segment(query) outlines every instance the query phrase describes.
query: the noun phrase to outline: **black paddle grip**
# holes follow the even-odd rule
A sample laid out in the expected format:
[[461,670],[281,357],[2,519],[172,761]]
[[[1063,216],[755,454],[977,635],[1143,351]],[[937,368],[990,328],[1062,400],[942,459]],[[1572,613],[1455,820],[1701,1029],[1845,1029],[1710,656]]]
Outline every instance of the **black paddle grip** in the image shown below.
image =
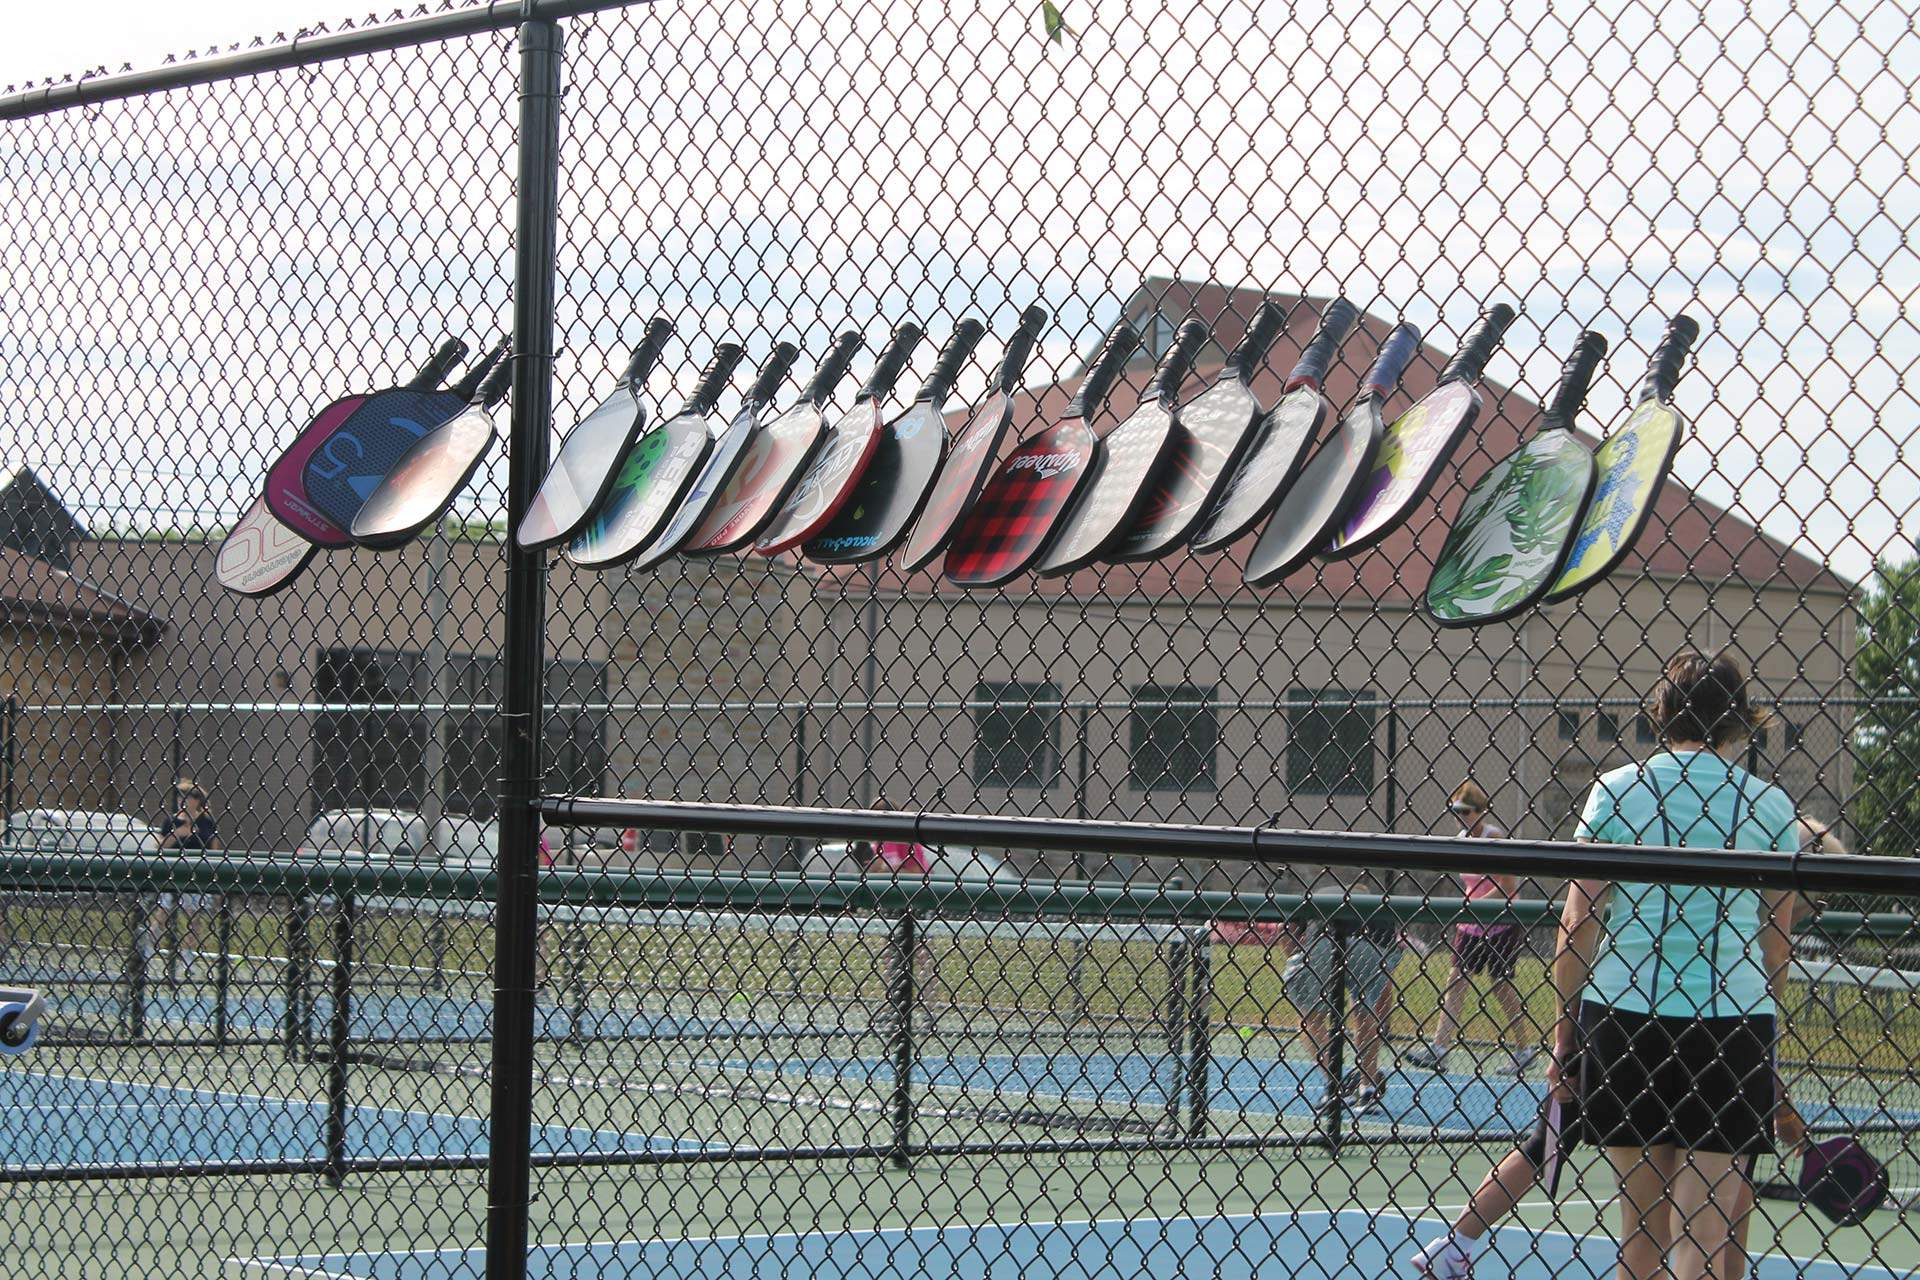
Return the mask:
[[744,348],[737,343],[723,342],[717,344],[708,365],[682,411],[704,415],[712,410],[744,355]]
[[482,358],[470,368],[449,391],[464,402],[472,402],[477,395],[490,370],[507,355],[510,345],[510,338],[502,337]]
[[854,356],[864,344],[864,336],[858,330],[848,330],[838,335],[828,353],[804,391],[803,398],[817,407],[823,405],[831,398],[840,382],[844,379]]
[[1579,335],[1572,353],[1563,368],[1559,382],[1543,414],[1543,424],[1549,428],[1570,428],[1587,398],[1594,377],[1608,349],[1604,335],[1588,329]]
[[1089,417],[1105,400],[1113,382],[1139,345],[1140,335],[1131,324],[1123,320],[1117,324],[1104,345],[1089,364],[1088,371],[1065,413],[1066,417]]
[[1480,378],[1486,363],[1498,346],[1506,330],[1516,317],[1515,309],[1504,303],[1498,303],[1484,311],[1475,326],[1470,332],[1455,355],[1441,373],[1440,383],[1456,381],[1474,382]]
[[1036,303],[1023,312],[1018,327],[1007,343],[995,383],[1002,392],[1009,393],[1016,387],[1023,376],[1038,337],[1050,319],[1049,313]]
[[1269,299],[1258,309],[1241,340],[1229,357],[1227,363],[1229,368],[1236,371],[1243,380],[1250,380],[1286,324],[1287,308]]
[[462,339],[450,338],[444,342],[406,385],[409,389],[426,390],[437,388],[451,371],[468,352],[469,348]]
[[1682,314],[1674,317],[1651,357],[1647,376],[1638,398],[1642,402],[1654,398],[1663,403],[1670,400],[1693,345],[1700,332],[1700,325],[1689,316]]
[[506,395],[512,379],[513,365],[508,341],[503,339],[497,348],[498,358],[486,380],[479,390],[478,395],[479,403],[489,408],[499,403]]
[[782,341],[776,344],[749,390],[745,399],[748,405],[758,408],[770,403],[786,380],[798,355],[798,350],[793,344]]
[[1177,398],[1190,372],[1195,358],[1209,337],[1209,331],[1204,322],[1195,317],[1183,322],[1168,350],[1162,358],[1153,382],[1145,399],[1171,401]]
[[651,374],[658,361],[666,343],[675,331],[671,321],[663,317],[657,317],[648,323],[641,341],[633,348],[630,360],[621,375],[620,382],[631,389],[641,386]]
[[985,326],[973,318],[966,318],[959,323],[940,353],[935,368],[923,384],[915,398],[919,402],[938,404],[945,401],[966,362],[985,333]]
[[903,322],[895,328],[872,373],[860,392],[860,399],[879,401],[890,394],[923,336],[922,328],[910,322]]
[[1373,364],[1360,387],[1360,395],[1384,399],[1393,393],[1405,371],[1420,348],[1421,336],[1418,327],[1402,322],[1394,328],[1383,343]]
[[1287,385],[1289,389],[1299,386],[1312,386],[1317,388],[1323,384],[1333,358],[1358,316],[1357,309],[1345,298],[1335,298],[1323,314],[1318,328],[1289,377]]

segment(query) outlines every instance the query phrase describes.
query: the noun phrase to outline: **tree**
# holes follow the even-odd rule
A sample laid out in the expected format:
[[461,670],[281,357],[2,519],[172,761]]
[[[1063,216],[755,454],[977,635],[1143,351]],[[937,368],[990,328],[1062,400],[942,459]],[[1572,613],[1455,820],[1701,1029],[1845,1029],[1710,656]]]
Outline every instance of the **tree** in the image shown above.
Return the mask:
[[1852,731],[1857,780],[1854,816],[1862,853],[1913,857],[1920,849],[1920,557],[1897,564],[1881,560],[1860,609],[1854,672],[1856,687],[1865,701]]

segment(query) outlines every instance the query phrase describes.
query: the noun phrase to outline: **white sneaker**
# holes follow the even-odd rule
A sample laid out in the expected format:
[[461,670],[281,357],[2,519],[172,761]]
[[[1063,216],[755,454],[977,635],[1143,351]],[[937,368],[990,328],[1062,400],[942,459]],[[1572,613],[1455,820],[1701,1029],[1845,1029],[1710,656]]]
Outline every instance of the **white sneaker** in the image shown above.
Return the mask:
[[1471,1280],[1473,1272],[1472,1260],[1450,1234],[1429,1243],[1406,1260],[1411,1274],[1424,1280]]

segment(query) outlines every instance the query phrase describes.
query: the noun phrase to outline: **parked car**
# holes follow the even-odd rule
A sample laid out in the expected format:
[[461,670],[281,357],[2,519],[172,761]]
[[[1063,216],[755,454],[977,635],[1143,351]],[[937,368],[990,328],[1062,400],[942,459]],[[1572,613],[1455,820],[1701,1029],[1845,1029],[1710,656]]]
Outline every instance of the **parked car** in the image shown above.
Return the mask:
[[344,809],[323,811],[310,824],[295,853],[303,858],[356,859],[387,862],[419,860],[427,848],[424,821],[416,811],[389,809]]
[[[1023,877],[998,855],[972,847],[950,846],[929,846],[930,860],[929,875],[967,880],[989,880],[1018,881]],[[834,841],[818,843],[804,855],[802,866],[805,874],[813,876],[857,876],[870,868],[861,860],[867,847],[850,842]]]
[[153,821],[119,812],[35,808],[8,815],[4,842],[11,848],[41,851],[141,854],[152,852],[157,845]]

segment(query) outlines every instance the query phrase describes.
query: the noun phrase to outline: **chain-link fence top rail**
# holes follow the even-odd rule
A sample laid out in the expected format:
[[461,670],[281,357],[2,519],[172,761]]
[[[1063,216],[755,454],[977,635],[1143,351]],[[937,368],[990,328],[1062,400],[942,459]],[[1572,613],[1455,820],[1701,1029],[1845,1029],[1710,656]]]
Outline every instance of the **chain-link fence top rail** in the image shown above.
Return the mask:
[[[785,408],[837,333],[865,344],[826,416],[844,412],[890,332],[927,332],[882,411],[890,417],[964,319],[988,333],[945,404],[957,432],[983,399],[1023,309],[1049,312],[1001,452],[1059,415],[1122,320],[1143,338],[1093,423],[1105,432],[1133,409],[1180,324],[1209,327],[1186,397],[1219,375],[1264,301],[1287,310],[1250,383],[1265,409],[1337,297],[1361,313],[1324,380],[1337,413],[1397,322],[1423,335],[1389,419],[1423,396],[1491,304],[1519,310],[1480,382],[1480,416],[1404,525],[1351,560],[1318,559],[1268,587],[1246,585],[1256,535],[967,591],[896,556],[835,568],[792,554],[672,558],[609,571],[551,555],[546,605],[545,792],[793,805],[1450,834],[1447,796],[1473,776],[1512,835],[1561,837],[1599,774],[1658,748],[1638,703],[1668,655],[1736,652],[1779,713],[1746,760],[1859,850],[1907,855],[1919,845],[1914,274],[1916,37],[1898,7],[1343,8],[1329,14],[1210,1],[1177,12],[1074,0],[1055,39],[1025,6],[641,6],[563,22],[555,438],[611,391],[648,319],[675,327],[643,391],[650,414],[673,412],[722,341],[745,345],[719,419],[778,340],[800,349]],[[9,1177],[234,1177],[174,1197],[8,1186],[36,1228],[36,1263],[96,1274],[103,1250],[131,1271],[417,1275],[469,1272],[484,1200],[494,887],[483,879],[406,880],[408,863],[489,864],[501,799],[506,463],[498,447],[430,535],[403,550],[326,550],[285,591],[246,599],[214,585],[216,551],[321,405],[405,382],[445,338],[474,358],[510,327],[516,50],[500,29],[46,112],[12,100],[0,341],[8,843],[73,854],[144,846],[184,778],[209,791],[217,839],[261,866],[350,856],[366,883],[277,881],[258,869],[13,865],[1,935],[22,974],[73,988],[65,1057],[13,1064]],[[1426,1074],[1399,1066],[1371,1100],[1330,1083],[1303,1014],[1399,991],[1384,1025],[1391,1064],[1446,1025],[1456,889],[1382,862],[1351,902],[1197,896],[1321,880],[1301,850],[1256,867],[945,841],[904,895],[833,887],[875,854],[824,835],[622,832],[622,823],[550,833],[557,862],[610,869],[541,908],[535,1041],[533,1270],[699,1275],[738,1255],[759,1272],[1393,1265],[1533,1118],[1539,1068],[1505,1064],[1546,1032],[1543,906],[1517,959],[1524,1018],[1487,1011]],[[1590,445],[1622,427],[1655,343],[1681,312],[1703,330],[1674,404],[1688,425],[1651,522],[1612,577],[1566,601],[1472,630],[1440,627],[1421,609],[1472,485],[1537,428],[1582,329],[1611,346],[1577,423]],[[1819,1134],[1861,1133],[1912,1188],[1912,927],[1806,930],[1795,944],[1788,1077]],[[1917,1255],[1904,1220],[1838,1229],[1786,1209],[1757,1227],[1758,1274],[1904,1273]],[[1518,1274],[1568,1274],[1591,1202],[1540,1208],[1549,1228],[1495,1238]],[[1195,896],[1171,919],[1126,888],[1017,898],[1052,874]],[[344,1195],[296,1192],[269,1172],[353,1173]],[[659,1178],[595,1176],[599,1165],[660,1164]]]

